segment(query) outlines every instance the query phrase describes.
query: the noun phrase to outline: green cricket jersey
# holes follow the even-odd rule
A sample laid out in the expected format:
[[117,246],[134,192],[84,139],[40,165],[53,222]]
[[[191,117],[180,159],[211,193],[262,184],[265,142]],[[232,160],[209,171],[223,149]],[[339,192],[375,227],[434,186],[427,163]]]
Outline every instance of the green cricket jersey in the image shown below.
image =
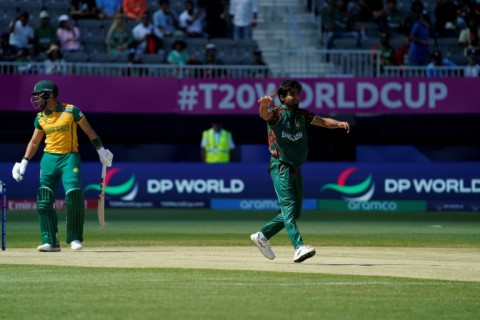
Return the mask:
[[307,152],[307,142],[306,125],[311,123],[315,119],[315,114],[303,109],[298,109],[290,112],[283,104],[272,108],[273,115],[271,119],[267,121],[268,125],[268,133],[269,149],[272,156],[281,161],[297,167],[301,165],[305,161]]

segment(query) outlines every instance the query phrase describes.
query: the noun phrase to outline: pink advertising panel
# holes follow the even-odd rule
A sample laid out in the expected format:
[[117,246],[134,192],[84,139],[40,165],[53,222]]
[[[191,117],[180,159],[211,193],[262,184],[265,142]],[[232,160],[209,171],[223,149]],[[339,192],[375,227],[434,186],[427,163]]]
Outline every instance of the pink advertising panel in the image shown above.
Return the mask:
[[[54,81],[59,85],[60,94],[59,101],[76,104],[83,112],[113,113],[172,113],[188,115],[228,114],[256,114],[258,110],[257,99],[264,95],[275,95],[279,84],[285,79],[187,79],[163,78],[118,77],[69,76],[51,76],[47,78]],[[298,79],[303,86],[301,107],[318,114],[327,113],[349,114],[364,113],[399,114],[460,114],[480,112],[480,79],[470,78],[318,78],[316,79]],[[28,98],[35,82],[45,78],[37,75],[1,75],[0,82],[2,97],[0,104],[0,111],[33,111]]]

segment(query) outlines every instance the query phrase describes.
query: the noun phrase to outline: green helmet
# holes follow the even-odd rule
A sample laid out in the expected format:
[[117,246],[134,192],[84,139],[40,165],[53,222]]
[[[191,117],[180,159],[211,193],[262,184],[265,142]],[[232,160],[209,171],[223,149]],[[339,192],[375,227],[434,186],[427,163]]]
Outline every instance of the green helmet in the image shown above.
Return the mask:
[[53,93],[54,96],[58,96],[58,89],[57,85],[53,82],[49,80],[41,80],[35,84],[34,89],[31,94],[34,95],[42,93]]

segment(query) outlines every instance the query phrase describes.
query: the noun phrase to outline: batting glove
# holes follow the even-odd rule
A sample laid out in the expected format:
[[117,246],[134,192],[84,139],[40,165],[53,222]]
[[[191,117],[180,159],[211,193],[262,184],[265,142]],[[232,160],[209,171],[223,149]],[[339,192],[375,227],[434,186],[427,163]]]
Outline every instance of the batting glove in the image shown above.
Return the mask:
[[108,149],[106,149],[103,147],[97,150],[98,154],[99,154],[100,162],[107,167],[112,167],[113,155]]
[[23,178],[23,176],[26,170],[28,164],[28,160],[24,159],[19,163],[17,161],[14,166],[12,170],[12,175],[14,179],[18,182],[20,182]]

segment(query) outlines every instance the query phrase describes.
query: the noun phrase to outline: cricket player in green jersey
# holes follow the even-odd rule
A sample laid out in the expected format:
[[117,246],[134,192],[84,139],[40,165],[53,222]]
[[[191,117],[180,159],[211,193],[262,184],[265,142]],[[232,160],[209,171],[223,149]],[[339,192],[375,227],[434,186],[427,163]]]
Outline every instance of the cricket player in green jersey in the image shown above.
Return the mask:
[[15,163],[12,172],[13,178],[19,182],[23,179],[28,163],[36,153],[45,135],[45,148],[40,164],[40,186],[37,193],[37,202],[38,218],[40,226],[41,244],[36,248],[42,252],[57,252],[61,250],[58,238],[58,227],[57,214],[54,207],[58,184],[61,179],[65,192],[65,204],[67,212],[67,230],[66,241],[73,251],[83,250],[83,233],[85,206],[82,188],[81,169],[81,162],[78,147],[77,125],[81,128],[88,137],[98,152],[101,163],[109,168],[112,164],[113,155],[109,150],[104,148],[101,141],[81,111],[74,105],[59,102],[57,98],[59,93],[57,85],[53,82],[48,80],[42,80],[35,85],[31,98],[32,105],[37,109],[41,109],[35,118],[33,135],[27,146],[25,154],[21,162]]
[[315,256],[315,249],[304,244],[303,240],[296,224],[296,220],[300,217],[303,199],[303,187],[301,166],[306,159],[307,151],[307,133],[306,128],[307,124],[332,129],[342,128],[349,132],[350,128],[348,123],[329,118],[320,117],[304,109],[299,109],[299,98],[302,87],[297,80],[284,80],[277,92],[281,104],[277,106],[272,106],[273,98],[269,96],[264,96],[258,100],[260,117],[267,122],[269,148],[271,155],[269,170],[280,207],[280,213],[261,228],[259,232],[252,234],[251,239],[265,257],[272,260],[276,257],[271,248],[269,240],[285,227],[295,251],[293,262],[298,263]]

